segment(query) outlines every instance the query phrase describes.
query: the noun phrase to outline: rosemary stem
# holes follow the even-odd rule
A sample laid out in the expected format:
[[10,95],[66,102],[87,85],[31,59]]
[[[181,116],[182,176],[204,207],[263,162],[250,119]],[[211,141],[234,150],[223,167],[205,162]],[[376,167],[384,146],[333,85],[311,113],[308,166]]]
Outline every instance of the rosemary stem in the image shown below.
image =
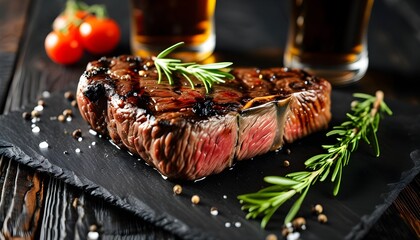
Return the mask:
[[[334,184],[333,194],[334,196],[338,194],[340,187],[343,169],[348,163],[352,152],[356,151],[360,142],[364,142],[373,147],[377,158],[379,155],[379,144],[376,134],[381,117],[385,113],[392,116],[392,112],[384,101],[384,95],[382,91],[377,91],[375,96],[358,93],[353,95],[364,100],[360,102],[354,100],[351,104],[352,113],[346,114],[348,120],[335,127],[325,135],[330,136],[336,136],[337,143],[330,145],[325,145],[321,146],[328,152],[313,156],[305,161],[305,167],[312,171],[301,171],[289,173],[285,177],[275,176],[265,177],[265,181],[274,185],[261,190],[257,193],[245,194],[238,196],[248,211],[247,217],[255,218],[260,215],[264,215],[260,226],[264,228],[273,214],[286,200],[290,200],[295,194],[300,195],[290,209],[284,220],[286,224],[291,221],[297,214],[306,195],[310,187],[318,181],[323,181],[329,177]],[[280,199],[275,201],[272,199]],[[270,208],[263,207],[270,206]]]
[[378,90],[375,94],[376,98],[375,103],[374,101],[373,107],[371,111],[371,116],[374,117],[378,111],[378,109],[379,109],[382,102],[383,102],[384,94],[382,91]]

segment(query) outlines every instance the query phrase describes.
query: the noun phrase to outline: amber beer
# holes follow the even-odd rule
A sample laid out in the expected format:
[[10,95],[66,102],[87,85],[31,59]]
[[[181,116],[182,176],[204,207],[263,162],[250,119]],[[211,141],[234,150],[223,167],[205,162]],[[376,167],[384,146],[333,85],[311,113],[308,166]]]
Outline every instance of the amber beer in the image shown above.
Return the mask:
[[172,57],[180,58],[185,61],[199,61],[203,60],[213,53],[215,45],[214,18],[214,13],[216,0],[131,0],[132,17],[131,36],[131,45],[133,53],[142,56],[156,55],[166,48],[176,43],[181,42],[185,43]]
[[357,81],[365,75],[368,65],[367,38],[367,29],[371,11],[374,0],[292,0],[292,8],[290,21],[288,38],[284,56],[284,64],[288,67],[296,67],[305,69],[312,73],[326,78],[336,85],[341,85]]

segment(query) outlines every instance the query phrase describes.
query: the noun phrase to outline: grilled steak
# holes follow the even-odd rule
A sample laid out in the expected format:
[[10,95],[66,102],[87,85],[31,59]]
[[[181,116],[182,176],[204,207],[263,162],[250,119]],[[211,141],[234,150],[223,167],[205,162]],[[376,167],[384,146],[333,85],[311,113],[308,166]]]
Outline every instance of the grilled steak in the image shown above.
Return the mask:
[[124,55],[111,58],[102,58],[88,64],[87,69],[80,79],[77,91],[77,98],[79,109],[84,119],[90,124],[91,128],[102,134],[109,136],[114,143],[140,157],[170,179],[196,179],[221,172],[236,161],[250,158],[280,148],[286,143],[290,143],[309,134],[326,128],[331,118],[330,107],[330,98],[331,86],[326,80],[312,76],[301,70],[282,68],[259,69],[255,68],[238,68],[231,71],[235,78],[223,84],[216,84],[210,93],[206,94],[204,86],[196,79],[192,79],[195,85],[193,90],[186,78],[178,74],[174,86],[164,82],[157,84],[157,72],[152,59],[146,59],[133,56]]

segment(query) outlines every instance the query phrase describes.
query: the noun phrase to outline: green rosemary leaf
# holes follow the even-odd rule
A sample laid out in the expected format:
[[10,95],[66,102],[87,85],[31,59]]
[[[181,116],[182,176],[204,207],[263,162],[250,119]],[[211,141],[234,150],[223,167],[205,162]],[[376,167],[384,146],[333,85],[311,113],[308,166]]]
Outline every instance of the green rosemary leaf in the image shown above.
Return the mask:
[[371,129],[371,133],[370,135],[372,139],[371,141],[373,149],[374,149],[375,155],[377,157],[379,157],[380,153],[379,144],[377,136],[375,133],[376,132],[373,125],[371,124],[370,123]]
[[250,197],[247,196],[247,195],[243,195],[239,197],[237,197],[241,200],[250,204],[260,205],[265,203],[267,201],[265,200],[257,199]]
[[177,43],[169,47],[163,51],[159,54],[158,54],[157,58],[163,58],[165,57],[170,53],[181,45],[185,43],[181,42],[178,42],[180,43]]
[[195,89],[194,83],[193,82],[187,74],[183,72],[180,73],[189,81],[187,82],[189,82],[192,89]]
[[289,191],[279,196],[279,198],[271,204],[271,207],[273,208],[268,209],[265,211],[265,215],[262,220],[261,225],[262,228],[266,228],[265,227],[272,216],[283,203],[292,197],[295,193],[296,195],[296,191],[292,190]]
[[385,102],[381,102],[380,107],[381,111],[385,112],[387,115],[392,115],[393,113],[392,111]]
[[297,191],[296,191],[292,189],[286,192],[281,193],[283,194],[278,194],[278,196],[273,198],[272,201],[271,205],[274,206],[280,205],[282,204],[289,199],[295,195]]
[[303,201],[306,197],[307,193],[309,189],[309,184],[302,193],[300,197],[298,199],[292,206],[289,211],[284,220],[284,224],[291,222],[298,212],[301,206]]
[[342,167],[340,167],[338,171],[337,177],[336,179],[338,180],[332,180],[335,184],[334,183],[333,195],[336,196],[338,194],[341,183],[342,171]]
[[269,186],[264,188],[257,192],[258,193],[275,192],[273,193],[279,194],[277,193],[282,192],[289,189],[290,185],[271,185],[273,186]]
[[366,99],[371,99],[372,97],[373,96],[365,93],[354,93],[353,96],[357,98]]
[[340,135],[344,135],[346,134],[346,130],[340,128],[339,130],[337,127],[337,129],[329,131],[326,135],[327,136],[336,135],[334,134]]
[[326,154],[318,154],[320,155],[315,155],[310,158],[304,162],[305,166],[309,166],[318,161],[323,160],[321,159],[325,159],[330,155]]
[[297,184],[301,183],[300,182],[292,179],[290,178],[283,177],[277,176],[266,176],[268,177],[264,177],[264,181],[266,181],[268,183],[280,185],[287,186],[291,186]]
[[311,174],[311,172],[307,171],[298,171],[300,172],[295,172],[289,173],[285,176],[288,177],[295,179],[297,181],[302,181],[304,179],[308,178]]
[[[332,174],[331,181],[333,181],[334,182],[342,166],[340,163],[341,162],[337,162],[336,161],[334,170]],[[340,160],[338,157],[338,161]]]
[[279,206],[271,208],[269,211],[267,211],[261,222],[261,227],[264,228],[265,228],[272,216],[277,210]]
[[215,69],[220,69],[229,67],[229,66],[233,64],[230,62],[221,62],[217,63],[213,63],[202,65],[201,66],[202,69],[210,69],[208,70],[212,69],[214,70]]
[[264,199],[265,200],[270,198],[279,196],[279,193],[277,192],[262,192],[258,191],[260,192],[245,194],[240,196],[240,199],[247,200],[253,199],[254,200]]
[[330,170],[330,166],[326,167],[326,169],[322,174],[319,181],[324,182],[322,181],[326,181],[324,180],[328,177]]

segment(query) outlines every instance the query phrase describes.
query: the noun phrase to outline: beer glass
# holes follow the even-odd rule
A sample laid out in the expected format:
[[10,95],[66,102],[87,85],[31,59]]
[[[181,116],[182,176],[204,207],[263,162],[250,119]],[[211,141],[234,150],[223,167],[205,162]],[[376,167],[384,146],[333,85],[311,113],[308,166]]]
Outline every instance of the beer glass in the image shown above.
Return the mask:
[[304,69],[313,74],[327,79],[334,85],[343,85],[355,82],[361,79],[365,74],[369,64],[367,45],[367,31],[373,0],[291,0],[292,8],[287,42],[284,55],[284,65],[287,67]]
[[207,58],[213,53],[215,46],[215,42],[214,15],[216,0],[131,0],[131,45],[132,53],[143,57],[153,55],[155,56],[168,47],[179,42],[184,42],[170,57],[177,58],[189,62],[201,61]]

